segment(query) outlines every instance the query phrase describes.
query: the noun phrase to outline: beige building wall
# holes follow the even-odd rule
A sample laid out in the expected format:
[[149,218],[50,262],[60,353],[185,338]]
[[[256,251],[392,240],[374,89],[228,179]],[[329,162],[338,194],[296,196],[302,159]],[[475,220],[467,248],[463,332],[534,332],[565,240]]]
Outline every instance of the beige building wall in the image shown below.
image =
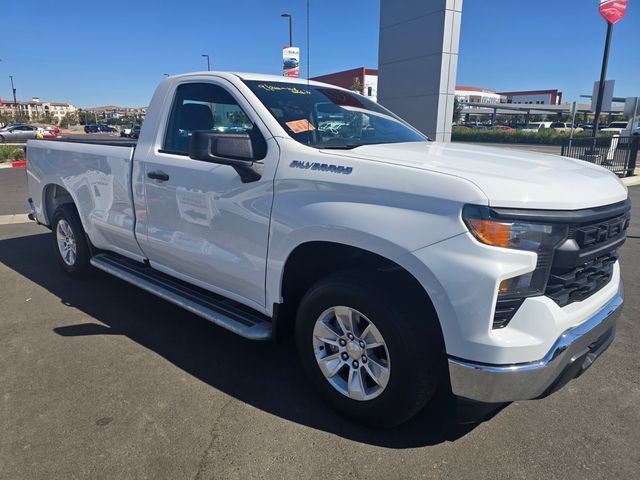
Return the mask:
[[43,102],[36,98],[29,101],[18,101],[16,105],[11,101],[3,100],[3,104],[0,107],[0,114],[13,117],[15,109],[15,115],[23,115],[27,117],[28,121],[33,122],[43,118],[48,112],[55,123],[59,123],[62,118],[68,113],[76,113],[77,109],[73,104],[62,102]]

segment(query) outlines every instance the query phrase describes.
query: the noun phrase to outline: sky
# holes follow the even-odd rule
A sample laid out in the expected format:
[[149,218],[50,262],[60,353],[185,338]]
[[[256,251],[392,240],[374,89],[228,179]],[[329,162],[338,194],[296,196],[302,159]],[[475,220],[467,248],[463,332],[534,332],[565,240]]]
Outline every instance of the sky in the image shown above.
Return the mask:
[[[310,0],[309,50],[307,49],[306,0],[183,0],[179,2],[164,0],[112,0],[101,2],[62,0],[57,2],[31,1],[27,12],[24,2],[0,0],[0,98],[7,102],[12,97],[9,76],[13,74],[19,100],[34,97],[49,101],[67,101],[84,108],[98,105],[147,106],[157,82],[165,75],[206,69],[205,53],[210,55],[213,69],[281,74],[282,57],[281,48],[288,43],[288,21],[279,15],[286,11],[294,16],[294,45],[301,47],[302,76],[309,70],[312,76],[363,66],[377,68],[379,0]],[[577,100],[579,95],[591,93],[593,82],[599,78],[606,27],[597,10],[598,0],[464,0],[457,84],[497,90],[561,89],[564,93],[563,101]],[[640,96],[640,0],[629,0],[628,15],[614,27],[608,78],[615,79],[615,96]]]

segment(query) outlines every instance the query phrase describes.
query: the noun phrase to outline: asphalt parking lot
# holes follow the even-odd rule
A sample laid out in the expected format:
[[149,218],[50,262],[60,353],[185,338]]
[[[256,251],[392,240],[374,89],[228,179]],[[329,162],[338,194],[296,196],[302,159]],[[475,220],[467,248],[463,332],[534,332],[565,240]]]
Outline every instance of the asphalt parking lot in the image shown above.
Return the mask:
[[[447,393],[440,393],[433,406],[406,425],[394,431],[368,430],[340,417],[320,402],[305,380],[292,343],[257,343],[242,339],[119,280],[98,272],[86,281],[73,280],[63,275],[54,260],[48,230],[30,223],[0,224],[0,479],[109,478],[193,479],[302,478],[406,479],[423,478],[481,479],[552,478],[572,479],[637,478],[640,467],[640,334],[638,322],[640,311],[640,207],[635,207],[628,240],[622,250],[623,277],[626,285],[626,305],[614,344],[591,369],[560,391],[543,400],[515,403],[492,411],[482,423],[460,424],[447,408]],[[25,169],[4,169],[0,171],[0,216],[25,212]],[[640,205],[640,188],[629,189],[635,205]]]

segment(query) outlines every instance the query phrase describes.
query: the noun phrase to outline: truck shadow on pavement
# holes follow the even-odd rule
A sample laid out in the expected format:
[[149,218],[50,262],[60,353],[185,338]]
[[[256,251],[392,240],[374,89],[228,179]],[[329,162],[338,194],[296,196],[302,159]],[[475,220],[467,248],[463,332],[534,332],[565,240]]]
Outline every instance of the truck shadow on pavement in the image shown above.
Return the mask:
[[421,447],[456,440],[499,412],[503,406],[466,405],[462,422],[447,385],[440,389],[429,406],[406,424],[393,430],[374,430],[356,424],[342,417],[323,403],[309,385],[299,364],[292,338],[279,343],[250,341],[233,334],[114,277],[98,272],[86,280],[71,279],[62,273],[54,258],[49,233],[0,240],[0,262],[55,295],[64,305],[78,309],[95,319],[96,323],[62,325],[53,329],[55,333],[64,337],[79,337],[97,335],[123,335],[152,351],[199,380],[239,400],[278,417],[359,442],[396,449]]

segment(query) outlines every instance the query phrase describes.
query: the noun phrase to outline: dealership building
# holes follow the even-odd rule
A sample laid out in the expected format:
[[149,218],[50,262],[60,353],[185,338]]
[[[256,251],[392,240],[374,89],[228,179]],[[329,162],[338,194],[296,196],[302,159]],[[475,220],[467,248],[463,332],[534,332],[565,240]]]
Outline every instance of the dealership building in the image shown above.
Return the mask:
[[476,87],[466,86],[455,86],[455,96],[459,101],[463,102],[486,103],[501,103],[501,96],[495,91]]
[[503,92],[498,93],[505,99],[501,103],[517,104],[560,105],[562,98],[562,92],[555,89],[553,90],[539,90],[525,91]]
[[360,67],[352,69],[324,75],[311,78],[314,80],[334,85],[351,90],[357,91],[363,95],[370,97],[372,100],[377,101],[378,80],[378,70],[364,67]]
[[[498,92],[494,90],[471,86],[455,86],[455,97],[460,101],[465,103],[510,104],[557,105],[561,104],[562,94],[558,89],[546,90],[516,91],[510,92]],[[377,100],[378,80],[378,69],[359,67],[352,69],[323,75],[312,78],[314,80],[334,85],[359,92],[375,101]]]

